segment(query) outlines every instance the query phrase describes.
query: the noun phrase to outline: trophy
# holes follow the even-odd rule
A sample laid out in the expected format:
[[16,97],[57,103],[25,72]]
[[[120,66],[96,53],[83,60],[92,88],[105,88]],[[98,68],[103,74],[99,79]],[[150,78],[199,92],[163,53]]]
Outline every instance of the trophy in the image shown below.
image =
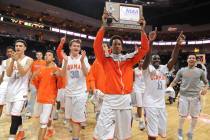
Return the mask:
[[141,28],[141,27],[138,22],[139,22],[140,18],[143,14],[142,6],[140,5],[129,4],[121,3],[110,2],[106,2],[106,4],[105,8],[107,11],[109,16],[108,16],[107,20],[103,23],[106,28],[116,28],[120,29],[135,30],[140,30]]

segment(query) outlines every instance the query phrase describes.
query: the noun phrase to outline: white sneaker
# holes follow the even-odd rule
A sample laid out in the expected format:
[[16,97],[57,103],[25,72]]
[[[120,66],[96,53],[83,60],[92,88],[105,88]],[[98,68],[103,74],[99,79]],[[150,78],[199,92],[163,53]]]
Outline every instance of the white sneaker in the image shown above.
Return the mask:
[[178,129],[178,140],[183,140],[183,130],[182,129]]
[[145,128],[145,124],[144,121],[139,121],[139,128],[142,132]]

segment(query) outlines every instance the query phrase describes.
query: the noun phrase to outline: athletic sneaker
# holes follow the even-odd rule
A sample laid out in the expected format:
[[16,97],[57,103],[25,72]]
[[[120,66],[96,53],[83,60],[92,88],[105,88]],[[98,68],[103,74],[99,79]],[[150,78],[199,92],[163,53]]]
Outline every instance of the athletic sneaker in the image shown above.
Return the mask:
[[31,112],[27,112],[25,115],[26,118],[29,119],[32,117],[32,113]]
[[139,128],[142,132],[145,128],[145,124],[144,121],[139,121]]
[[25,137],[25,132],[23,131],[19,131],[16,137],[16,140],[23,140]]
[[68,128],[70,133],[72,133],[72,127],[70,125],[69,128]]
[[55,134],[55,130],[53,129],[47,129],[46,137],[47,135],[47,137],[51,137]]
[[183,130],[182,129],[178,129],[178,140],[183,140]]
[[187,135],[188,140],[193,140],[193,134],[188,132]]
[[63,121],[64,126],[65,125],[67,124],[67,120],[65,118]]

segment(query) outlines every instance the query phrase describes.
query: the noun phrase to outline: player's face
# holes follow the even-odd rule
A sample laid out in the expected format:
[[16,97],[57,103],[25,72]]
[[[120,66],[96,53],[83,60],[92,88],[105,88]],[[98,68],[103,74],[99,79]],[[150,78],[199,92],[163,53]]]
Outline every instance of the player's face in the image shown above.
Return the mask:
[[139,65],[138,67],[141,68],[143,64],[144,60],[140,60]]
[[195,66],[196,62],[196,56],[194,55],[189,55],[187,60],[188,66],[192,66],[190,67]]
[[160,63],[160,56],[158,55],[153,55],[152,58],[152,65],[157,68],[159,67]]
[[39,60],[41,60],[43,56],[44,55],[40,52],[37,52],[36,54],[36,58]]
[[54,58],[53,54],[50,52],[46,52],[45,57],[45,61],[48,63],[53,62]]
[[16,53],[20,54],[24,54],[24,53],[26,49],[26,45],[25,47],[24,43],[20,42],[17,42],[15,45],[15,49]]
[[12,49],[7,49],[6,54],[8,58],[10,58],[14,52],[14,50]]
[[118,39],[114,39],[112,43],[112,52],[115,54],[120,54],[122,50],[122,44],[120,40]]
[[80,43],[74,42],[73,41],[70,47],[70,51],[72,55],[78,55],[81,49],[81,47]]

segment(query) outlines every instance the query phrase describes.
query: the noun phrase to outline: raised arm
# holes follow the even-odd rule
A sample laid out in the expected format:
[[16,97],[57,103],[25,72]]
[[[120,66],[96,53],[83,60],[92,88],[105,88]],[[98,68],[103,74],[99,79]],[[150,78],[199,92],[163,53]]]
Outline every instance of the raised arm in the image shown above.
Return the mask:
[[182,48],[183,44],[182,44],[185,40],[185,36],[184,35],[182,30],[178,37],[176,42],[176,46],[175,46],[171,56],[171,59],[168,61],[167,66],[169,70],[170,71],[173,67],[174,65],[177,61],[180,50]]
[[66,41],[66,36],[62,37],[60,42],[56,50],[56,54],[58,58],[58,59],[61,63],[63,59],[62,51],[63,53],[63,48]]
[[146,56],[145,57],[142,67],[143,70],[147,69],[150,63],[151,59],[152,48],[153,46],[152,45],[154,40],[156,39],[157,35],[157,28],[156,26],[155,31],[150,32],[149,35],[149,45],[150,47],[148,52]]
[[12,77],[11,76],[13,72],[13,69],[15,60],[12,58],[10,62],[10,59],[7,59],[7,62],[6,73],[8,77]]
[[[87,64],[88,63],[87,60],[84,59],[86,58],[86,52],[84,50],[81,51],[81,54],[82,56],[80,60],[81,61],[81,69],[82,69],[82,71],[85,76],[87,76],[88,73],[88,70],[89,70]],[[86,61],[86,62],[85,62]]]
[[33,60],[32,59],[28,59],[25,66],[22,66],[19,59],[18,61],[17,59],[17,69],[20,75],[21,76],[25,76],[27,72],[31,69],[31,64],[32,66]]
[[144,29],[146,25],[146,22],[143,17],[142,17],[139,22],[139,25],[140,23],[142,29],[141,30],[141,47],[139,47],[138,52],[131,60],[133,66],[134,65],[140,61],[138,60],[141,60],[146,54],[149,50],[149,41],[145,32]]
[[102,47],[103,39],[105,31],[105,28],[102,26],[97,33],[96,37],[94,41],[93,48],[94,46],[94,52],[96,57],[100,63],[103,63],[105,59],[105,55]]

